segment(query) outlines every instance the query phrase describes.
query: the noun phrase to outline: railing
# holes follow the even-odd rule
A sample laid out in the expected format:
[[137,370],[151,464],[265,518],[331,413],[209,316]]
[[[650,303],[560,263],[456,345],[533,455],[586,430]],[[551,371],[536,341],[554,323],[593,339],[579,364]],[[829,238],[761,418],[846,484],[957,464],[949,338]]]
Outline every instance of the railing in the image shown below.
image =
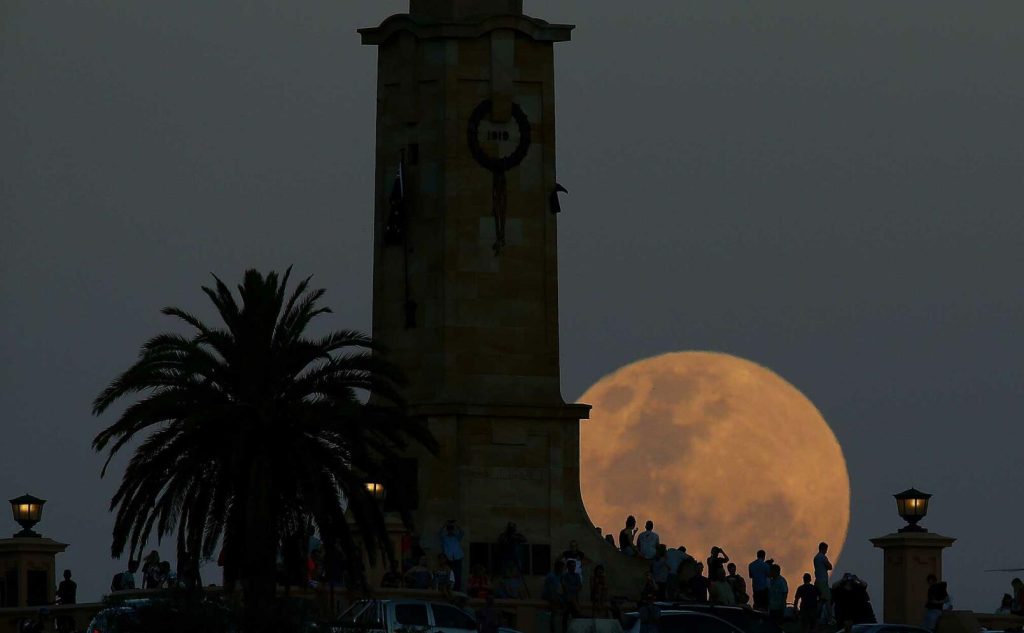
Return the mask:
[[1019,616],[987,614],[968,611],[943,611],[938,623],[937,633],[980,633],[984,630],[995,631],[1020,631],[1024,625],[1024,617]]
[[[92,618],[106,605],[100,602],[71,605],[15,608],[0,608],[0,633],[19,633],[19,625],[26,620],[42,620],[46,633],[62,631],[84,631]],[[355,600],[365,598],[404,600],[445,601],[440,592],[433,590],[403,589],[375,589],[365,594],[350,593],[342,588],[303,589],[278,587],[278,595],[309,599],[316,603],[322,616],[326,619],[336,616]],[[540,600],[519,600],[497,599],[494,604],[506,617],[506,625],[525,633],[547,633],[550,614],[547,602]],[[135,589],[115,592],[111,595],[121,599],[143,599],[164,595],[167,591],[155,589]],[[455,593],[454,599],[473,611],[485,603],[479,599],[469,599],[465,594]],[[206,593],[219,593],[223,591],[223,587],[206,587]],[[584,616],[589,611],[584,604]]]
[[104,607],[103,603],[83,603],[72,605],[63,605],[39,607],[0,608],[0,633],[18,633],[21,622],[28,620],[42,621],[46,632],[69,631],[83,631],[96,613]]

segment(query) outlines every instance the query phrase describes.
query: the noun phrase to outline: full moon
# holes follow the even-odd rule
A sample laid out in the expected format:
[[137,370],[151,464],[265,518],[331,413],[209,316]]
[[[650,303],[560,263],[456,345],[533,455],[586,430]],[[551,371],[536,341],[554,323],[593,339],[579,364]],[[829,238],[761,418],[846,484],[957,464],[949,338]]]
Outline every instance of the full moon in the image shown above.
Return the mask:
[[819,541],[828,542],[830,558],[835,565],[845,541],[849,519],[850,491],[846,463],[839,443],[819,411],[799,390],[767,368],[725,353],[684,352],[661,355],[624,366],[593,385],[579,400],[593,405],[591,420],[581,422],[581,488],[585,507],[594,523],[615,536],[624,526],[627,515],[635,515],[640,529],[651,519],[662,543],[670,547],[684,546],[697,560],[705,560],[712,546],[721,546],[746,576],[746,565],[760,548],[783,567],[792,591],[800,584],[800,574],[811,570]]

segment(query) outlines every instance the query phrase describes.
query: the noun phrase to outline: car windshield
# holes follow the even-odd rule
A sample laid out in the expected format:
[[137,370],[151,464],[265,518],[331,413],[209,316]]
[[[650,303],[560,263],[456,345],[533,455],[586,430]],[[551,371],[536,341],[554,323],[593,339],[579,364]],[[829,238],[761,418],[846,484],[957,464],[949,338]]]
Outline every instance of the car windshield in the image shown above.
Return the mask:
[[675,613],[663,614],[657,623],[657,633],[736,633],[735,628],[725,621],[712,616],[692,612],[690,613]]
[[89,627],[91,631],[99,631],[103,633],[126,633],[136,627],[140,624],[139,619],[135,612],[129,609],[121,608],[112,608],[110,609],[105,609],[97,614],[92,621]]
[[340,615],[337,621],[341,624],[354,624],[359,616],[369,603],[369,601],[363,600],[355,603]]

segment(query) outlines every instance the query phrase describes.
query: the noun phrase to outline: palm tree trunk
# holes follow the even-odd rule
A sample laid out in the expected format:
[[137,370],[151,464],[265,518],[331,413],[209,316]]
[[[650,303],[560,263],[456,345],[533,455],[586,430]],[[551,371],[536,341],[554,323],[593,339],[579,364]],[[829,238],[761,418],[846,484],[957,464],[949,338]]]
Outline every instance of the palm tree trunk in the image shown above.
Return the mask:
[[244,605],[243,621],[245,633],[268,633],[277,629],[274,624],[275,611],[277,538],[273,488],[270,464],[263,459],[252,459],[248,476],[245,509],[245,523],[242,534],[243,550],[240,566]]

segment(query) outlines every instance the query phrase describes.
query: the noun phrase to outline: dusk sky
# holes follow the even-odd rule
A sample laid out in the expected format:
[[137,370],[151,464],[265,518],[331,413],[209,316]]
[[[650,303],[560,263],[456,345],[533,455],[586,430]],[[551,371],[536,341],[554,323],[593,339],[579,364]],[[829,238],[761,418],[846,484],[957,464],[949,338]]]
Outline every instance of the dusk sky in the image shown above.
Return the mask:
[[[578,25],[571,42],[557,45],[558,181],[568,189],[559,221],[562,380],[565,400],[574,400],[602,376],[638,358],[684,349],[727,352],[770,367],[815,402],[844,448],[852,485],[850,534],[836,572],[853,571],[868,580],[876,611],[881,614],[881,553],[866,540],[902,527],[891,494],[912,486],[935,494],[925,527],[959,539],[945,554],[945,575],[956,607],[993,611],[1013,576],[983,569],[1024,566],[1020,542],[1024,375],[1024,219],[1021,190],[1024,179],[1024,5],[1017,1],[801,2],[526,0],[529,15]],[[122,563],[110,559],[110,497],[127,460],[119,459],[104,480],[90,439],[115,416],[91,417],[90,402],[136,355],[145,338],[173,326],[158,310],[172,304],[212,317],[201,287],[213,272],[234,283],[246,268],[293,269],[328,290],[329,327],[370,329],[376,49],[361,46],[356,32],[408,7],[402,0],[120,2],[7,0],[0,9],[0,501],[29,492],[48,500],[39,532],[72,545],[56,564],[74,570],[81,600],[98,598]],[[17,531],[4,508],[0,533]],[[746,562],[754,552],[729,552]]]

